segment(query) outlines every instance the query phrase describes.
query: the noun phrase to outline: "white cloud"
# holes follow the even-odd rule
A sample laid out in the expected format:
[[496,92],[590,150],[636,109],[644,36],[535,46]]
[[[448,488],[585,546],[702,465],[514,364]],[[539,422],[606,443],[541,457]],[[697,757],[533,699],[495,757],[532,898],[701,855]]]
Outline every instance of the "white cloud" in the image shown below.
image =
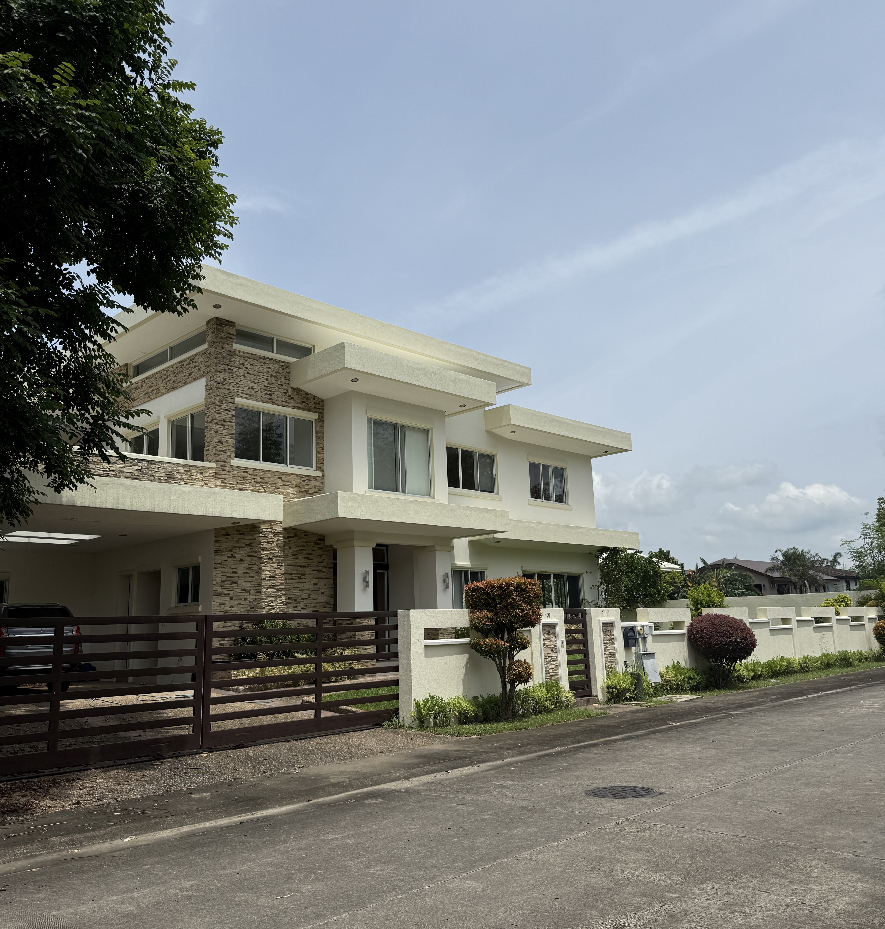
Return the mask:
[[594,489],[597,505],[603,510],[615,517],[638,514],[645,515],[668,515],[694,506],[695,498],[700,494],[757,485],[771,481],[775,472],[772,466],[760,462],[738,465],[716,466],[698,466],[683,475],[673,477],[664,473],[652,474],[646,471],[628,479],[594,472]]
[[720,516],[725,522],[752,529],[773,530],[788,532],[804,532],[824,528],[850,519],[855,520],[861,511],[862,502],[837,485],[811,484],[800,488],[788,482],[782,482],[777,491],[767,495],[761,503],[740,507],[728,502],[720,509]]
[[[838,143],[824,146],[753,181],[730,196],[711,201],[670,220],[643,223],[608,243],[588,246],[565,256],[553,256],[510,271],[491,276],[475,285],[459,290],[435,304],[420,308],[419,312],[429,315],[445,312],[449,320],[478,313],[493,311],[585,276],[639,257],[657,248],[725,226],[824,186],[847,186],[848,203],[853,206],[885,194],[885,138],[872,143],[848,139]],[[832,214],[839,195],[829,190],[825,212]],[[865,174],[865,184],[858,183]]]
[[257,194],[238,197],[235,207],[236,211],[265,212],[269,212],[288,213],[288,206],[280,199],[272,195],[264,194]]

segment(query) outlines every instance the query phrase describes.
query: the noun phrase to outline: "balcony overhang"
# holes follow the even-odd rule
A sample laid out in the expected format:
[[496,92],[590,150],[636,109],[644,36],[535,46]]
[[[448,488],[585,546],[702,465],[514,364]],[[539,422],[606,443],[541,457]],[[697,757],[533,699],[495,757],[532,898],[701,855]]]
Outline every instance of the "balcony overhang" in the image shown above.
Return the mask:
[[[25,525],[15,528],[32,532],[69,533],[99,536],[62,547],[65,552],[99,552],[232,525],[281,521],[283,517],[283,499],[281,495],[118,478],[99,477],[92,480],[92,485],[56,493],[49,491],[35,479],[35,486],[45,494]],[[35,555],[59,547],[5,541],[0,544],[7,551],[28,551]]]
[[639,549],[640,545],[639,534],[635,532],[518,520],[510,520],[506,529],[493,538],[482,538],[475,540],[483,543],[515,548],[530,546],[540,550],[595,552],[604,547]]
[[507,510],[446,504],[429,499],[395,494],[333,492],[287,502],[284,506],[283,527],[295,527],[314,533],[325,535],[329,544],[345,541],[361,541],[396,544],[429,545],[464,537],[479,537],[503,531],[510,523]]
[[443,411],[450,415],[488,406],[496,402],[495,383],[437,366],[413,361],[407,358],[353,343],[343,342],[294,362],[290,366],[290,384],[325,399],[350,391],[354,391]]
[[571,452],[593,458],[631,451],[632,443],[630,434],[512,405],[507,405],[485,410],[485,424],[487,430],[503,438],[543,447]]

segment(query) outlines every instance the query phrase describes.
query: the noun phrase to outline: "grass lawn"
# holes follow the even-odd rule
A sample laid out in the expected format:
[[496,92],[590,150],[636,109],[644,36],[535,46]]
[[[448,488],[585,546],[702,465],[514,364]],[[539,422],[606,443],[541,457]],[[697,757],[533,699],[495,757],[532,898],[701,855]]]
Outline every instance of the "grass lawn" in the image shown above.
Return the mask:
[[550,725],[558,724],[591,717],[608,715],[604,710],[596,710],[585,708],[574,707],[505,722],[468,724],[423,730],[432,733],[458,737],[467,737],[487,735],[510,731],[523,730]]
[[351,699],[370,696],[391,695],[391,700],[360,704],[355,704],[355,707],[361,710],[370,711],[391,709],[398,710],[399,706],[398,686],[394,685],[385,687],[361,689],[324,693],[322,698],[324,702]]

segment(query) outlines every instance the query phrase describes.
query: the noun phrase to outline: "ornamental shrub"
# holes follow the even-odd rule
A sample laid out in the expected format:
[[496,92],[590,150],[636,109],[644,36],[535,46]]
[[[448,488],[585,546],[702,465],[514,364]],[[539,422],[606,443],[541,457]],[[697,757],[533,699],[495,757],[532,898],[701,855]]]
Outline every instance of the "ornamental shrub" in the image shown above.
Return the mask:
[[724,595],[715,585],[705,582],[689,588],[687,595],[692,617],[700,616],[705,608],[725,608],[726,604]]
[[704,675],[695,669],[684,666],[678,661],[660,670],[661,683],[656,687],[657,692],[664,694],[684,694],[693,692],[703,689],[705,682]]
[[472,650],[494,662],[501,684],[501,719],[506,720],[513,718],[516,689],[518,685],[531,683],[533,666],[527,661],[515,658],[517,654],[529,648],[531,641],[523,630],[539,625],[541,618],[542,593],[540,585],[536,580],[523,577],[490,579],[467,584],[464,590],[465,602],[470,612],[470,628],[476,635],[469,644]]
[[876,641],[885,654],[885,618],[877,622],[873,627],[872,633]]
[[626,671],[609,670],[605,680],[606,700],[610,703],[622,703],[633,699],[635,695],[635,683],[632,674]]
[[822,607],[834,607],[836,615],[841,615],[840,607],[847,608],[852,606],[853,602],[851,596],[845,593],[840,593],[834,597],[826,598],[821,604]]
[[541,714],[571,707],[575,702],[574,695],[557,681],[546,681],[530,687],[524,687],[516,690],[514,705],[514,716],[521,717]]
[[750,657],[757,645],[756,637],[746,624],[736,618],[722,614],[701,614],[691,620],[687,630],[687,640],[710,663],[713,680],[722,687],[732,677],[736,663]]

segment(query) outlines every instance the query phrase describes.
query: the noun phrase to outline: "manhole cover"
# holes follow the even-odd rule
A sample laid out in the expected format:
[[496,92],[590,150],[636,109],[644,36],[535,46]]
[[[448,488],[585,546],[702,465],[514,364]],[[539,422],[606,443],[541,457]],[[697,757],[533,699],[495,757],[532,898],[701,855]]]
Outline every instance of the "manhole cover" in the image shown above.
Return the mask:
[[585,792],[587,796],[604,799],[626,799],[652,797],[660,795],[661,792],[650,787],[631,785],[613,785],[611,786],[601,787],[588,790]]

